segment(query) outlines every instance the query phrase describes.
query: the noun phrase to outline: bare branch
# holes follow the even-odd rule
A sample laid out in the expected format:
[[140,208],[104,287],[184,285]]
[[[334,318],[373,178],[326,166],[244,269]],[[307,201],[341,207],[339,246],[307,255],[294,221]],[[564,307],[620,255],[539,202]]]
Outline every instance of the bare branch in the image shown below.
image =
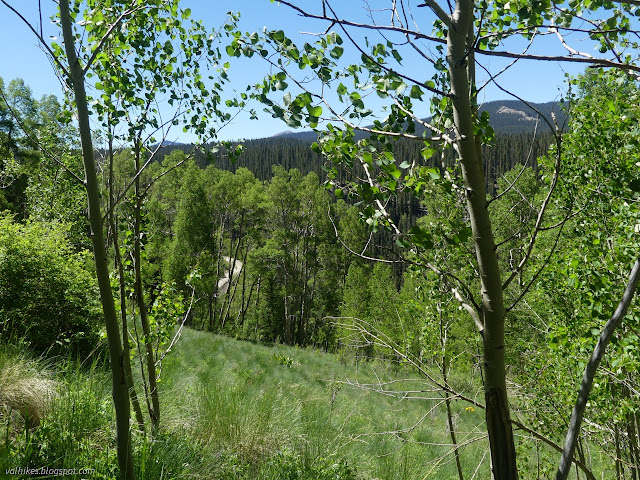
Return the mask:
[[587,53],[578,51],[567,44],[567,43],[564,37],[557,28],[552,28],[548,29],[557,36],[561,43],[569,53],[573,56],[578,56],[590,59],[594,58],[593,56]]
[[355,256],[368,261],[373,261],[383,263],[393,264],[400,263],[406,263],[406,260],[402,259],[398,260],[390,260],[372,257],[364,255],[364,249],[362,253],[359,253],[350,248],[342,239],[339,235],[338,229],[329,209],[328,216],[333,226],[336,238],[339,242],[347,251]]
[[505,290],[517,275],[523,270],[531,255],[536,242],[538,233],[539,233],[546,210],[551,201],[552,196],[555,190],[559,176],[561,159],[561,149],[558,148],[552,181],[547,194],[543,202],[537,217],[535,225],[528,245],[524,256],[519,264],[511,273],[511,274],[503,284],[501,289]]
[[[425,266],[442,278],[446,279],[449,278],[455,281],[464,291],[467,296],[467,298],[462,297],[465,303],[470,303],[477,312],[481,311],[479,304],[475,301],[471,290],[467,284],[461,279],[451,272],[445,271],[432,264],[432,263],[423,258],[420,258],[420,262],[415,262],[420,265]],[[458,289],[458,295],[462,296],[461,295]]]
[[[374,63],[379,67],[388,72],[392,72],[404,79],[421,86],[427,90],[443,96],[450,96],[451,94],[429,86],[427,83],[419,81],[399,72],[393,70],[378,61],[373,57],[367,53],[361,48],[359,43],[353,38],[344,25],[336,21],[344,33],[349,39],[356,49],[370,61]],[[336,15],[332,8],[329,6],[334,16]]]
[[39,17],[40,37],[43,38],[43,22],[42,9],[41,0],[38,0],[38,7]]
[[425,0],[423,4],[419,4],[418,7],[429,7],[444,24],[449,28],[451,27],[451,19],[449,15],[445,12],[435,0]]
[[[571,63],[580,63],[620,69],[624,71],[629,71],[640,73],[640,66],[625,63],[603,58],[587,58],[571,56],[555,55],[545,55],[526,53],[518,53],[501,50],[483,50],[478,47],[474,47],[473,51],[480,55],[529,60]],[[434,36],[425,34],[418,31],[396,26],[386,26],[366,24],[342,20],[324,15],[311,14],[287,1],[280,1],[279,3],[286,5],[299,13],[303,17],[326,21],[345,27],[351,27],[371,30],[390,31],[404,34],[415,38],[446,45],[446,39],[438,38]],[[530,28],[549,28],[549,25],[538,25]],[[442,94],[445,92],[434,92]],[[635,2],[640,0],[630,0]],[[626,0],[618,0],[623,2]]]
[[623,71],[640,72],[640,66],[633,65],[602,58],[589,58],[566,56],[543,55],[527,53],[523,54],[513,52],[494,50],[487,50],[473,49],[476,53],[489,56],[496,56],[506,58],[514,58],[527,60],[572,63],[578,63],[619,69]]
[[[377,329],[370,324],[359,319],[349,318],[357,323],[348,324],[336,322],[336,325],[348,329],[352,329],[361,333],[361,334],[371,336],[379,345],[384,346],[400,357],[410,365],[415,368],[417,372],[428,380],[434,386],[451,395],[451,399],[459,399],[468,403],[482,410],[486,410],[486,406],[473,399],[462,394],[454,390],[448,385],[438,381],[426,370],[421,362],[413,357],[402,352],[396,347],[390,339],[380,332],[376,333]],[[530,428],[512,417],[510,420],[514,426],[541,441],[558,452],[562,452],[562,447],[549,438]],[[570,461],[583,471],[589,480],[596,480],[593,474],[585,464],[576,458],[571,458]],[[337,320],[347,319],[344,317],[328,317],[326,318]]]
[[571,216],[572,215],[567,215],[562,223],[561,222],[560,229],[553,245],[543,263],[538,270],[533,276],[530,280],[526,287],[522,290],[518,296],[506,310],[507,313],[512,310],[526,294],[536,281],[539,276],[548,264],[558,245],[564,226]]
[[484,325],[480,319],[479,314],[478,316],[478,311],[465,302],[460,294],[457,289],[453,288],[452,291],[456,299],[461,305],[469,314],[472,318],[475,324],[478,329],[481,336],[483,335],[484,329]]
[[539,231],[547,231],[552,230],[561,226],[568,220],[578,215],[582,212],[588,207],[586,206],[585,206],[581,208],[568,214],[565,218],[558,222],[554,224],[548,226],[542,227],[539,228]]
[[427,141],[436,141],[443,140],[451,145],[455,145],[455,140],[443,131],[439,129],[435,126],[419,118],[412,112],[407,109],[400,103],[396,97],[392,97],[396,105],[402,112],[411,117],[413,121],[421,125],[427,129],[436,132],[440,136],[430,137],[420,137],[420,140]]
[[84,179],[81,178],[66,165],[54,155],[45,148],[39,141],[39,140],[30,134],[28,129],[26,128],[17,114],[11,106],[6,97],[4,91],[0,89],[0,95],[4,101],[12,116],[20,128],[30,141],[34,143],[42,153],[53,161],[66,171],[70,175],[81,185],[86,188],[86,183]]
[[66,78],[71,78],[68,69],[59,61],[54,53],[49,46],[45,41],[43,37],[31,24],[28,20],[13,7],[4,0],[0,0],[2,3],[21,19],[24,24],[31,30],[38,40],[41,45],[47,52],[51,57],[56,64],[63,72]]
[[[192,308],[194,303],[195,293],[195,288],[191,285],[192,291],[189,306],[185,313],[178,329],[170,343],[170,344],[159,359],[155,362],[155,366],[159,367],[166,356],[177,343],[181,337],[181,334],[186,322],[190,316]],[[157,375],[159,379],[160,373],[160,368]]]
[[491,204],[492,202],[497,200],[507,193],[513,188],[527,168],[533,152],[534,143],[537,136],[537,132],[539,121],[539,117],[537,117],[534,129],[533,137],[531,143],[528,155],[520,171],[514,180],[504,191],[497,195],[493,198],[489,200],[488,204]]

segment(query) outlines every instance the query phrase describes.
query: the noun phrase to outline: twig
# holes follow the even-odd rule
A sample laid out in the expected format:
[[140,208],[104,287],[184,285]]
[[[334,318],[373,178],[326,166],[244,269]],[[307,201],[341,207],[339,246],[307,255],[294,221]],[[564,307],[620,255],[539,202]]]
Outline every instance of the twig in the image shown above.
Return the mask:
[[0,0],[3,4],[19,17],[34,34],[43,48],[46,50],[53,60],[62,71],[67,79],[70,79],[70,74],[67,68],[65,68],[45,41],[43,37],[31,24],[28,20],[13,7],[4,0]]

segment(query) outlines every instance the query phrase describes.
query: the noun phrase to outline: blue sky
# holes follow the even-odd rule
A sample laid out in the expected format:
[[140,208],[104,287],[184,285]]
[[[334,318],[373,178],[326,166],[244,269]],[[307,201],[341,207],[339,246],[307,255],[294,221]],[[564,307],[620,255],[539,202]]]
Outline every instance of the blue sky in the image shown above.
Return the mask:
[[[32,89],[36,98],[46,94],[61,95],[61,87],[46,57],[39,47],[33,35],[17,17],[5,7],[0,4],[0,71],[0,75],[6,82],[15,78],[22,78]],[[565,90],[564,71],[575,74],[584,70],[580,65],[560,65],[554,62],[530,62],[521,61],[499,78],[503,85],[529,101],[538,102],[557,100]],[[232,9],[242,13],[241,25],[245,31],[261,31],[264,26],[270,29],[282,29],[289,33],[322,31],[322,25],[302,19],[288,8],[274,4],[267,0],[235,0]],[[239,116],[234,123],[221,132],[221,138],[228,139],[246,137],[253,138],[269,136],[287,129],[284,124],[271,118],[266,114],[262,114],[259,122],[251,121],[244,115]],[[193,17],[202,19],[208,27],[217,27],[225,21],[229,3],[206,0],[182,0],[182,6],[191,8]],[[245,85],[259,80],[268,70],[267,66],[258,59],[234,63],[230,72],[235,87],[242,91]],[[11,4],[23,14],[34,26],[39,24],[38,0],[9,0]],[[356,0],[344,0],[334,3],[340,15],[346,18],[362,18],[363,2]],[[41,0],[43,9],[43,30],[45,38],[58,35],[57,27],[48,20],[55,13],[56,4],[51,0]],[[542,38],[531,52],[547,54],[563,54],[554,38]],[[507,98],[506,94],[489,85],[481,96],[482,102]],[[481,58],[482,63],[491,71],[498,71],[506,65],[505,60],[494,58]],[[415,57],[407,56],[404,63],[405,67],[419,76],[423,63],[414,62]],[[515,42],[508,46],[517,52],[525,43]],[[427,8],[416,9],[416,15],[428,15]],[[372,0],[368,3],[373,6],[385,4],[384,0]],[[312,42],[313,36],[301,35],[296,37]],[[431,71],[425,70],[424,79],[431,77]],[[478,73],[479,81],[485,78],[479,69]],[[422,24],[423,28],[431,22],[427,18]],[[362,38],[362,34],[356,33],[356,38]],[[258,106],[255,110],[262,111],[262,107]],[[304,4],[316,3],[308,0]]]

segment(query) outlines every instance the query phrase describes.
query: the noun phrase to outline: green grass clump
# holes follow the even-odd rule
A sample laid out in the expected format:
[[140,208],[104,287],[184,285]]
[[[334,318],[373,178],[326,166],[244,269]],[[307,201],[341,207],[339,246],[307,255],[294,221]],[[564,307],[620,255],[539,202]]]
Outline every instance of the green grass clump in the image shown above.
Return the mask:
[[0,347],[0,414],[8,421],[15,422],[21,420],[30,425],[38,425],[48,410],[52,400],[56,395],[56,383],[41,364],[32,360],[25,354],[11,347]]

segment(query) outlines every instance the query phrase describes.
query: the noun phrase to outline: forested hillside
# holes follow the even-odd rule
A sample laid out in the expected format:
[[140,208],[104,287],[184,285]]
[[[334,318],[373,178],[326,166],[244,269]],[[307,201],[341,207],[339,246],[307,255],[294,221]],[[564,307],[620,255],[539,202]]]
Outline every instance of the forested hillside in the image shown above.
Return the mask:
[[[484,147],[485,168],[489,184],[493,184],[502,174],[516,165],[525,163],[537,170],[537,158],[545,153],[552,140],[549,126],[542,118],[551,118],[551,113],[555,113],[559,128],[564,128],[566,121],[565,113],[560,104],[553,102],[527,105],[521,102],[505,100],[490,102],[482,106],[481,110],[490,113],[490,123],[496,134],[496,140],[492,145]],[[230,160],[224,151],[207,155],[207,147],[196,153],[194,157],[198,165],[203,166],[211,163],[219,168],[232,171],[240,167],[248,168],[259,180],[268,180],[272,174],[272,165],[279,165],[288,170],[295,168],[304,174],[313,172],[323,178],[325,161],[322,156],[309,148],[318,138],[318,132],[301,132],[297,133],[289,131],[270,138],[250,139],[243,141],[244,151],[236,158]],[[394,148],[394,156],[402,161],[411,161],[422,156],[420,143],[402,140]],[[190,153],[193,149],[192,145],[181,144],[173,145],[169,144],[158,153],[157,158],[161,159],[175,149]],[[428,163],[433,166],[439,163],[439,158],[433,157]],[[453,155],[447,152],[449,164],[453,162]],[[360,133],[360,138],[366,136]]]
[[[366,8],[363,17],[332,2],[276,2],[299,21],[313,20],[312,36],[264,28],[249,33],[238,13],[229,12],[223,27],[213,30],[181,2],[58,1],[54,24],[59,37],[44,38],[43,27],[29,26],[66,88],[64,100],[48,94],[38,99],[22,79],[0,80],[0,432],[0,478],[68,474],[73,478],[194,478],[298,480],[481,479],[637,480],[640,470],[640,317],[634,297],[640,280],[640,89],[632,17],[640,14],[640,5],[578,2],[569,10],[542,3],[469,2],[412,4],[437,20],[410,15],[410,2],[388,2],[385,10]],[[501,75],[518,61],[584,63],[589,68],[568,80],[564,102],[528,104],[521,99],[478,103],[487,87],[506,93]],[[290,130],[270,138],[221,142],[218,132],[245,113],[259,122],[264,112]],[[566,57],[528,52],[542,30],[570,52]],[[253,61],[263,77],[257,83],[233,76],[234,66]],[[585,34],[594,54],[585,54],[568,45],[574,34]],[[530,43],[522,53],[504,49],[515,36]],[[197,142],[170,143],[176,127]],[[493,55],[511,62],[499,69],[480,59]],[[0,2],[23,22],[29,21],[5,0]]]

